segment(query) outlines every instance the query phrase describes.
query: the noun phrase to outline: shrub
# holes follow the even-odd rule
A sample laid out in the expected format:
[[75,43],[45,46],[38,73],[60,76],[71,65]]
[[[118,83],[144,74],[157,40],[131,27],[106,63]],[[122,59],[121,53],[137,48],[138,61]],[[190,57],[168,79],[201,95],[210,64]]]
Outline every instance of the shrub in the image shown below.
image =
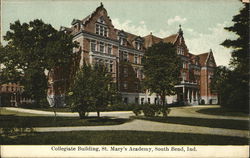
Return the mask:
[[137,116],[141,114],[142,106],[140,105],[135,105],[133,109],[133,113]]
[[134,104],[113,104],[115,105],[110,105],[105,108],[104,110],[107,111],[132,111],[136,105]]
[[170,112],[170,109],[166,108],[167,107],[162,107],[162,105],[149,104],[145,104],[141,106],[143,108],[141,108],[143,112],[146,117],[153,117],[162,115],[163,117],[167,117]]

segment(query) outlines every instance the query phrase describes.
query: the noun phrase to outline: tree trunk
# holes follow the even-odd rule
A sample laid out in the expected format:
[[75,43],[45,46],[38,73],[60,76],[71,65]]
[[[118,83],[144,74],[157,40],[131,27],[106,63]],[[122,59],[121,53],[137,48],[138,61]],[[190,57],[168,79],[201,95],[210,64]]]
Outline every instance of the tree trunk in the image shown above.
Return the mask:
[[165,107],[165,103],[166,101],[165,96],[167,95],[164,94],[162,95],[160,95],[162,102],[163,109]]
[[166,97],[165,93],[162,95],[160,95],[162,100],[162,111],[163,117],[167,117],[168,115],[168,108],[169,107],[165,106],[166,98],[164,97]]
[[56,113],[56,109],[57,108],[53,107],[54,114],[55,114],[54,120],[55,122],[57,117]]
[[81,119],[85,118],[86,114],[85,116],[85,112],[81,111],[78,111],[80,119]]
[[100,112],[101,111],[97,110],[97,115],[99,119],[100,116]]

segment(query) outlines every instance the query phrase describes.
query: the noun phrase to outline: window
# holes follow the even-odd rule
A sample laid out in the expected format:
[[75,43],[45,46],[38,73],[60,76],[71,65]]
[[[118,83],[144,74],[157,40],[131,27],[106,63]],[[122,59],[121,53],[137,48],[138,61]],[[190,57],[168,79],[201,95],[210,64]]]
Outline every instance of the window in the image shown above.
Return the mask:
[[104,53],[104,44],[105,43],[101,42],[99,44],[99,51],[103,53]]
[[139,102],[139,98],[137,96],[135,99],[135,103],[138,104]]
[[92,40],[91,43],[91,50],[92,52],[96,51],[96,41]]
[[148,98],[148,102],[150,105],[150,98]]
[[123,61],[128,61],[128,53],[127,52],[123,52]]
[[177,47],[177,54],[184,55],[184,51],[182,47]]
[[156,97],[154,101],[154,104],[158,104],[157,103],[158,98]]
[[123,69],[124,77],[128,77],[128,68],[124,67]]
[[125,89],[129,88],[128,87],[128,86],[127,82],[124,82],[123,87]]
[[139,69],[137,68],[135,68],[135,73],[137,78],[139,78]]
[[137,74],[137,78],[142,79],[142,74],[140,69],[138,69]]
[[138,64],[138,55],[134,55],[134,63],[137,64]]
[[110,62],[109,69],[110,72],[113,72],[113,62]]
[[145,77],[144,74],[143,70],[141,70],[141,74],[140,74],[142,79]]
[[141,98],[141,104],[144,104],[144,98]]
[[102,25],[96,24],[96,34],[107,37],[107,32],[108,34],[107,27]]
[[121,45],[126,45],[126,38],[122,37],[119,38],[120,44]]
[[127,104],[128,104],[128,98],[126,96],[124,99],[124,103]]
[[136,49],[140,50],[141,48],[141,43],[137,42],[135,42]]
[[184,62],[183,63],[183,67],[184,69],[188,69],[188,63]]
[[108,46],[107,50],[108,54],[112,54],[112,47],[109,43]]
[[182,72],[181,74],[182,78],[182,81],[185,81],[186,79],[186,73]]

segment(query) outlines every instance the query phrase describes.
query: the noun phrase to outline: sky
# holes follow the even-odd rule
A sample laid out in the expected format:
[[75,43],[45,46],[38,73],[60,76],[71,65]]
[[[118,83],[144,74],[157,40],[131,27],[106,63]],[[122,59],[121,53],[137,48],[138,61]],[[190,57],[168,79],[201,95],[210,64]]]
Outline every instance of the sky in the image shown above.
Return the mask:
[[2,35],[5,35],[9,28],[10,23],[20,19],[21,23],[37,19],[41,19],[46,23],[50,24],[58,30],[61,26],[65,26],[69,27],[73,19],[82,19],[94,11],[100,4],[102,2],[108,13],[115,28],[120,29],[142,36],[146,36],[151,32],[156,36],[163,38],[173,34],[177,33],[180,23],[184,34],[185,41],[190,53],[196,54],[205,53],[212,49],[217,65],[228,65],[230,58],[230,54],[231,50],[220,45],[225,39],[234,39],[238,37],[235,34],[224,30],[224,27],[233,25],[231,20],[234,15],[238,14],[243,5],[240,1],[236,0],[156,0],[152,1],[148,0],[69,0],[2,0],[2,8],[1,12],[2,16],[2,21],[1,25],[2,29]]

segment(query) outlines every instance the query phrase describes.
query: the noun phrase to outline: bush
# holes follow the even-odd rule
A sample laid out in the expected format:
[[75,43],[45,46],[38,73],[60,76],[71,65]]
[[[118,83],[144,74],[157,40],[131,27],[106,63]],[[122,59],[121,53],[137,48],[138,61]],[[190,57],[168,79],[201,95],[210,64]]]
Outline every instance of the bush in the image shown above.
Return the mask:
[[137,116],[141,114],[142,106],[140,105],[135,105],[133,109],[133,113]]
[[115,105],[110,105],[105,108],[104,110],[107,111],[132,111],[136,105],[134,104],[113,104]]
[[170,112],[170,111],[171,110],[166,107],[162,107],[162,105],[149,104],[145,104],[141,106],[143,108],[141,108],[143,112],[146,117],[153,117],[162,115],[163,117],[167,117]]

